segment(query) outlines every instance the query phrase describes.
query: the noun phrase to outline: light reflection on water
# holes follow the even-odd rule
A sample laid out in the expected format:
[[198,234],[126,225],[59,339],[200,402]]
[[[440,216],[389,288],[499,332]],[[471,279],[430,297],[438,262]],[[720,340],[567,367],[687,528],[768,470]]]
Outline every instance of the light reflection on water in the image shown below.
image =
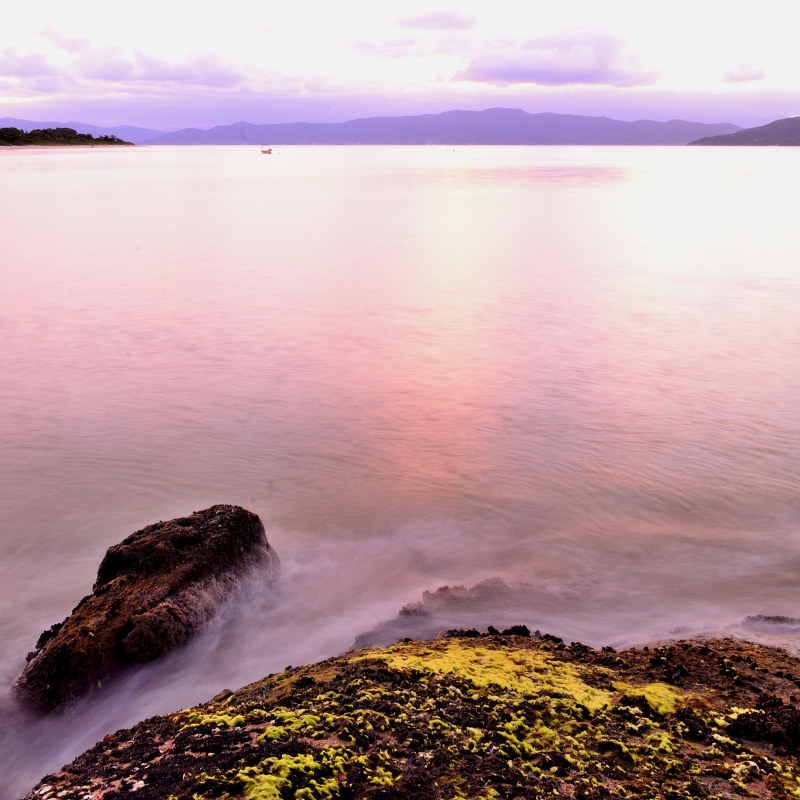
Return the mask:
[[247,602],[192,647],[120,685],[93,707],[23,735],[0,731],[4,796],[13,797],[107,732],[150,714],[189,704],[287,666],[332,655],[426,589],[498,575],[534,586],[528,620],[514,620],[597,645],[738,624],[749,613],[797,615],[800,425],[799,233],[787,197],[800,171],[790,150],[729,148],[284,148],[268,159],[247,147],[2,151],[0,347],[0,478],[6,488],[0,513],[0,676],[7,687],[42,629],[63,618],[89,588],[105,548],[146,524],[221,502],[241,503],[261,516],[285,567],[279,591]]

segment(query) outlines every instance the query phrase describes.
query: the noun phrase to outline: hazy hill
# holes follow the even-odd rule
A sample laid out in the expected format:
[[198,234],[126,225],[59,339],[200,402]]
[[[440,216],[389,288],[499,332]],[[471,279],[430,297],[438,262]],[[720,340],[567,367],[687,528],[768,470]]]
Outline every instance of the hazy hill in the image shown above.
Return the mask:
[[630,122],[607,118],[549,113],[530,114],[518,109],[493,108],[481,111],[452,111],[414,116],[364,118],[341,123],[291,123],[259,125],[245,122],[203,130],[187,129],[165,134],[149,140],[147,144],[339,144],[346,145],[369,144],[442,144],[446,145],[487,144],[510,145],[534,144],[635,145],[683,145],[703,135],[723,134],[738,130],[737,126],[727,123],[709,124],[675,120],[664,122],[645,120]]
[[28,131],[36,129],[46,129],[71,128],[79,134],[90,134],[95,137],[106,136],[115,136],[128,142],[137,144],[161,135],[163,131],[134,126],[124,125],[108,127],[103,127],[77,122],[43,121],[37,121],[8,117],[2,117],[0,121],[0,127],[13,127]]
[[775,121],[762,126],[740,130],[733,133],[722,135],[707,136],[691,142],[692,145],[760,146],[800,146],[800,117],[792,117]]

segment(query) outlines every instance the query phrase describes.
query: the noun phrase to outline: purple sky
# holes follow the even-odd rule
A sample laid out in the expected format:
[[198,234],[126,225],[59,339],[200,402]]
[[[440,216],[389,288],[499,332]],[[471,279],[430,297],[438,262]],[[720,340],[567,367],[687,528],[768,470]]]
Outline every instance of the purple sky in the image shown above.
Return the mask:
[[362,116],[411,114],[501,106],[629,119],[689,119],[707,122],[727,121],[747,126],[800,114],[800,64],[789,3],[765,0],[757,7],[733,0],[676,1],[662,7],[629,0],[567,0],[559,4],[460,1],[457,9],[418,0],[375,2],[344,0],[336,5],[298,0],[284,6],[233,0],[223,7],[204,10],[180,0],[166,4],[143,0],[123,16],[97,0],[83,0],[78,6],[49,1],[10,9],[0,32],[0,115],[36,120],[74,120],[101,125],[130,124],[163,129],[239,122],[340,121]]

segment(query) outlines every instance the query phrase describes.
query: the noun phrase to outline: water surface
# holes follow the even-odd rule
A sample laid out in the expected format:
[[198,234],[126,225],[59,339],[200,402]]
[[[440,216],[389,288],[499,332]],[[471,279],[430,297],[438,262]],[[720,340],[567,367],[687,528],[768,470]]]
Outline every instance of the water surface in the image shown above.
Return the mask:
[[[154,713],[190,705],[284,667],[340,653],[362,632],[440,584],[472,584],[491,575],[533,587],[523,623],[595,645],[640,642],[675,631],[738,630],[747,614],[797,615],[800,560],[800,231],[792,198],[800,181],[800,162],[791,148],[285,147],[266,157],[255,148],[116,148],[0,151],[0,278],[0,486],[0,682],[6,692],[41,630],[62,619],[90,588],[105,548],[147,524],[222,502],[241,504],[259,514],[284,565],[280,589],[242,600],[208,635],[173,657],[127,680],[93,704],[42,725],[0,726],[0,797],[15,797],[108,732]],[[789,648],[800,644],[796,627],[786,626],[778,635]]]

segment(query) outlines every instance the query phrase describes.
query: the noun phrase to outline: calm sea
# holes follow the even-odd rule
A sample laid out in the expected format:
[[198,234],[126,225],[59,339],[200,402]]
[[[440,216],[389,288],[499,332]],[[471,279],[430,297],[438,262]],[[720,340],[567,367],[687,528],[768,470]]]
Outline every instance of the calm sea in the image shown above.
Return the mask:
[[[205,637],[172,658],[132,677],[92,704],[42,724],[19,724],[5,702],[0,731],[0,797],[13,798],[110,731],[156,713],[180,708],[286,667],[341,653],[356,637],[429,589],[495,577],[530,586],[531,606],[513,621],[599,646],[704,631],[738,631],[800,647],[800,623],[746,628],[748,614],[800,616],[800,232],[797,219],[800,154],[793,148],[284,147],[265,157],[255,148],[136,148],[124,149],[20,149],[0,151],[0,486],[0,681],[4,695],[42,630],[62,619],[90,588],[105,548],[147,524],[219,503],[239,503],[259,514],[284,566],[279,589],[242,602]],[[500,608],[480,623],[507,623]]]

